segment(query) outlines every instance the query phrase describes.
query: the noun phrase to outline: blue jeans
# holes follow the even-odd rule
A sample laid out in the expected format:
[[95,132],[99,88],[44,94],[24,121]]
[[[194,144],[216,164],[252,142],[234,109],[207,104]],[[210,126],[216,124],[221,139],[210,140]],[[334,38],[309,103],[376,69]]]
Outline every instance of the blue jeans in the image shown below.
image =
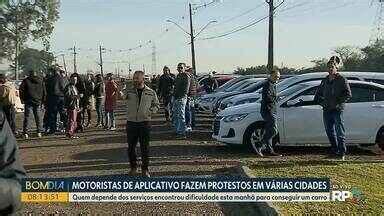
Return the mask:
[[176,129],[176,133],[179,135],[185,135],[186,133],[186,126],[185,111],[187,100],[186,96],[185,98],[177,99],[174,100],[173,111],[174,125]]
[[24,111],[23,131],[24,134],[28,134],[29,130],[29,119],[32,112],[36,123],[37,133],[42,133],[43,131],[43,127],[42,122],[43,124],[41,110],[41,106],[39,105],[25,104]]
[[343,115],[343,111],[331,110],[333,111],[324,111],[323,114],[323,119],[326,133],[328,137],[331,147],[332,152],[338,155],[344,156],[346,153],[345,135],[345,131]]
[[105,121],[105,125],[103,125],[107,128],[116,127],[115,120],[115,116],[114,111],[106,111],[105,116],[106,114]]
[[96,98],[96,104],[95,102],[97,117],[97,124],[104,125],[104,101],[105,101],[103,97],[101,98]]
[[273,147],[273,139],[278,133],[278,128],[276,122],[276,114],[274,113],[267,112],[263,112],[261,113],[263,120],[264,118],[265,123],[264,127],[265,131],[263,138],[263,144],[262,149],[266,148],[267,152],[271,153],[274,152]]
[[51,96],[48,100],[48,110],[46,110],[46,111],[48,115],[48,123],[47,128],[49,128],[51,133],[53,133],[57,131],[58,122],[57,121],[57,115],[60,114],[60,120],[65,120],[64,118],[65,114],[63,114],[64,110],[64,97]]
[[195,109],[193,99],[189,98],[188,98],[185,111],[186,113],[185,112],[186,123],[187,127],[195,127]]

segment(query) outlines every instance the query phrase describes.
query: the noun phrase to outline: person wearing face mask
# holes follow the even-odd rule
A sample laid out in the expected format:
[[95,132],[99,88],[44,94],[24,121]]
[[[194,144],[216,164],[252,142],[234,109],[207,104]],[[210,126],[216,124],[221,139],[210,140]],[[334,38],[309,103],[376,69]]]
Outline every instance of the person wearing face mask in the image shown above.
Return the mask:
[[142,175],[146,177],[150,177],[149,170],[149,158],[150,126],[151,117],[159,110],[160,104],[156,92],[144,84],[144,77],[145,73],[142,71],[135,71],[133,78],[134,87],[127,87],[125,94],[127,102],[126,101],[127,113],[127,121],[126,128],[128,147],[128,153],[130,165],[130,175],[137,175],[137,163],[136,146],[138,142],[140,143],[142,166]]
[[344,123],[343,112],[345,108],[345,104],[352,96],[351,90],[349,85],[347,79],[338,73],[338,66],[340,63],[340,58],[336,56],[332,56],[327,64],[328,70],[329,75],[324,79],[322,81],[315,95],[314,101],[321,105],[323,108],[323,120],[327,136],[331,145],[331,153],[342,160],[345,160],[345,155],[347,151],[345,141],[345,130]]

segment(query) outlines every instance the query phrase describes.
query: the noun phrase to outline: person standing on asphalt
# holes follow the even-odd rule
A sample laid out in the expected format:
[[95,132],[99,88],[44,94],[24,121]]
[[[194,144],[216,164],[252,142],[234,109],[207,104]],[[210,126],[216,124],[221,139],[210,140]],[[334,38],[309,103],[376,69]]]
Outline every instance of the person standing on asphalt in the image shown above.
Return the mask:
[[25,139],[29,139],[29,118],[32,112],[35,119],[37,130],[37,135],[39,138],[42,137],[42,133],[43,131],[41,107],[45,100],[46,96],[46,90],[45,85],[42,79],[37,75],[36,71],[31,70],[28,77],[23,80],[20,86],[20,99],[25,106],[24,111],[23,133]]
[[93,102],[94,104],[93,98],[95,86],[94,79],[92,72],[93,71],[89,71],[87,75],[87,78],[85,82],[85,90],[86,88],[85,94],[85,96],[84,100],[85,102],[84,106],[83,115],[84,117],[86,112],[87,114],[87,123],[85,123],[85,117],[83,120],[83,124],[85,127],[89,127],[91,125],[92,117],[92,107],[94,107]]
[[64,105],[64,97],[66,84],[63,77],[62,76],[59,69],[57,68],[58,69],[53,69],[53,74],[48,78],[46,83],[47,95],[47,101],[48,107],[47,111],[48,119],[48,124],[47,126],[48,130],[48,134],[53,134],[57,132],[57,119],[58,113],[61,113],[63,109]]
[[153,75],[151,79],[151,89],[155,91],[156,93],[158,90],[158,79],[156,75]]
[[329,74],[321,83],[315,95],[315,101],[320,104],[323,108],[323,120],[325,128],[326,133],[331,144],[331,153],[335,155],[341,159],[341,160],[345,160],[345,155],[347,151],[345,141],[345,130],[344,123],[343,112],[345,108],[345,104],[352,96],[351,90],[349,85],[347,79],[338,73],[338,66],[340,63],[340,59],[336,56],[332,56],[329,61],[327,65]]
[[175,81],[174,94],[173,115],[177,138],[180,139],[186,139],[186,127],[185,110],[187,102],[187,97],[189,89],[190,84],[190,80],[189,76],[185,71],[186,67],[186,63],[179,63],[177,67],[177,69],[179,73],[176,78]]
[[17,91],[13,83],[8,81],[5,75],[4,74],[0,74],[0,107],[2,107],[3,111],[14,135],[16,134],[16,121],[15,117],[16,113],[16,109],[15,106],[17,98]]
[[79,105],[80,107],[80,111],[77,116],[77,126],[76,131],[80,132],[84,132],[84,128],[83,124],[84,118],[84,110],[87,102],[86,99],[86,89],[84,81],[81,76],[77,73],[73,73],[70,77],[75,76],[77,77],[76,88],[80,97],[80,101]]
[[96,75],[96,82],[94,92],[96,107],[97,118],[97,122],[96,127],[103,127],[104,125],[104,112],[105,94],[105,86],[102,75],[101,74],[97,74],[99,75]]
[[276,106],[277,100],[277,95],[276,84],[280,78],[280,72],[277,70],[272,70],[270,76],[264,86],[262,90],[262,97],[260,113],[265,123],[264,127],[265,131],[262,142],[262,146],[261,146],[255,150],[259,156],[263,157],[262,151],[266,148],[267,153],[271,156],[282,156],[276,153],[273,148],[273,140],[278,133],[278,129],[276,120],[277,116]]
[[161,99],[162,99],[165,110],[165,117],[167,124],[170,124],[170,111],[172,107],[172,102],[171,104],[174,85],[174,79],[170,74],[170,69],[166,66],[164,66],[163,71],[163,73],[159,79],[158,94]]
[[104,129],[113,131],[116,130],[115,116],[114,111],[116,107],[117,100],[118,94],[118,88],[117,84],[113,79],[113,75],[112,73],[108,73],[106,78],[105,91],[105,116],[106,114]]
[[137,142],[140,142],[141,155],[142,161],[142,175],[146,177],[150,177],[149,170],[149,153],[150,131],[150,123],[152,115],[158,111],[160,106],[158,98],[155,91],[154,91],[144,84],[144,77],[145,73],[142,71],[135,71],[133,78],[134,88],[127,87],[126,92],[127,106],[127,123],[126,128],[128,147],[128,154],[131,168],[130,175],[137,175],[137,163],[136,148]]
[[67,137],[73,139],[77,139],[78,137],[74,135],[76,131],[78,120],[77,122],[77,117],[80,111],[80,105],[79,107],[80,101],[80,96],[78,91],[76,87],[78,76],[74,75],[73,74],[70,78],[70,82],[65,89],[65,107],[67,111],[68,120],[66,134],[67,132]]
[[19,151],[16,140],[6,120],[6,118],[3,112],[0,107],[0,215],[12,215],[21,208],[21,179],[26,177],[26,172],[21,163],[19,155]]
[[210,73],[207,79],[204,84],[204,89],[207,94],[209,94],[213,92],[218,88],[218,84],[217,80],[213,77],[213,73]]
[[192,129],[195,125],[195,106],[194,101],[197,94],[197,82],[195,76],[191,67],[187,67],[187,69],[186,71],[189,76],[190,80],[190,84],[188,92],[188,96],[187,101],[185,114],[186,122],[186,131],[188,132],[192,132]]

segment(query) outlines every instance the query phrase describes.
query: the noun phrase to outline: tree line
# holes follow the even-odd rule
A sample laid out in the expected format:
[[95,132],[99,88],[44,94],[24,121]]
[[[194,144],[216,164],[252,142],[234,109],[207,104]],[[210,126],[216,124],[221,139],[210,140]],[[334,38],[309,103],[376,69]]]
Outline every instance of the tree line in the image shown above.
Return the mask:
[[[384,40],[379,40],[365,47],[361,48],[354,46],[343,46],[335,48],[333,51],[335,53],[341,58],[342,64],[340,70],[345,71],[351,71],[374,72],[384,72]],[[279,69],[282,74],[298,74],[316,72],[327,71],[327,66],[328,58],[322,58],[313,60],[312,59],[313,66],[306,68],[298,68],[281,67],[275,66],[275,69]],[[238,67],[234,72],[236,74],[243,75],[260,74],[264,74],[268,71],[266,65],[259,65],[261,66],[256,66],[245,68]]]

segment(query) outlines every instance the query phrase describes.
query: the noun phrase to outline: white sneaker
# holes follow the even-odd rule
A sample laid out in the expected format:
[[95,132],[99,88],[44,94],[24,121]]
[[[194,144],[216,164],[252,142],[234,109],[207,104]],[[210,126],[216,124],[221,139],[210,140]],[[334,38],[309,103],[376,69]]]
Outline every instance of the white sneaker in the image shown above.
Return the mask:
[[115,131],[116,129],[116,127],[111,127],[110,129],[111,131]]
[[29,135],[28,134],[24,134],[24,139],[29,139]]
[[37,133],[38,138],[42,138],[42,133]]

